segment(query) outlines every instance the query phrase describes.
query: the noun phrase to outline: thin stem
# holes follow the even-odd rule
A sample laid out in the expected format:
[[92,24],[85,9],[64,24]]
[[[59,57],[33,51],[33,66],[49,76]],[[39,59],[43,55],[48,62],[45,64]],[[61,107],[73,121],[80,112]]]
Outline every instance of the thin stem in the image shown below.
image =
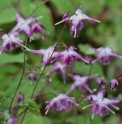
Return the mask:
[[14,94],[13,98],[10,104],[9,111],[10,114],[11,112],[11,107],[16,95],[19,88],[22,82],[23,76],[24,78],[25,69],[25,65],[26,57],[26,53],[27,53],[25,49],[24,52],[24,56],[23,69],[21,77],[16,90]]
[[26,115],[27,111],[27,108],[26,111],[25,111],[20,123],[21,124],[22,124],[23,121]]
[[34,94],[37,86],[45,70],[47,65],[55,51],[61,36],[63,32],[68,21],[67,20],[63,27],[56,42],[54,49],[50,57],[47,62],[44,66],[42,73],[41,73],[39,78],[38,79],[33,91],[32,96],[32,98]]

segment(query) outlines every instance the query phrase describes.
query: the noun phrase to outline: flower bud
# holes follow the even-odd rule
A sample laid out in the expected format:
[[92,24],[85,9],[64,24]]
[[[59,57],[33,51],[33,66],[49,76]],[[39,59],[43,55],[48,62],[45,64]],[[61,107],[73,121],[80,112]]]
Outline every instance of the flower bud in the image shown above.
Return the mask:
[[22,103],[24,100],[24,93],[23,95],[20,91],[17,96],[17,101],[18,103]]
[[110,85],[111,89],[115,91],[116,89],[119,85],[119,83],[117,79],[113,79],[110,81]]
[[105,77],[98,77],[96,81],[98,83],[99,87],[104,88],[106,83],[105,79],[103,78]]
[[69,15],[66,11],[63,15],[62,19],[64,19],[68,17],[69,17]]
[[29,74],[28,72],[28,77],[30,81],[36,81],[36,74],[35,74],[31,72]]

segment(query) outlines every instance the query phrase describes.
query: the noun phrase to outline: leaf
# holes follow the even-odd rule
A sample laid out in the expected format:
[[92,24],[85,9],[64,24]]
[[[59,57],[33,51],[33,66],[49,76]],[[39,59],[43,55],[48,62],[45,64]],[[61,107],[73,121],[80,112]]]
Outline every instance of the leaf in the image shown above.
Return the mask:
[[18,110],[17,116],[21,114],[26,110],[28,106],[24,106],[20,107],[19,112]]
[[22,54],[13,55],[2,53],[0,55],[0,63],[15,63],[13,62],[22,63],[23,61],[23,54],[21,53]]
[[3,120],[5,121],[9,119],[10,117],[9,113],[3,113]]
[[85,44],[84,46],[83,44],[81,45],[82,44],[78,45],[80,52],[84,53],[86,55],[95,55],[96,53],[89,44]]
[[40,115],[40,111],[32,108],[30,106],[29,110],[30,112],[36,115]]
[[43,124],[42,117],[38,115],[38,116],[34,114],[30,113],[27,113],[22,124]]

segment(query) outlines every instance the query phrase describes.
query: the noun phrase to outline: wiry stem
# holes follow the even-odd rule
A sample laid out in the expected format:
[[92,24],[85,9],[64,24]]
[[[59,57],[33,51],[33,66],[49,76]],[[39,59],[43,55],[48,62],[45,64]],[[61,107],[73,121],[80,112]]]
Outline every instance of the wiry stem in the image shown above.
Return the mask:
[[24,76],[25,70],[25,65],[26,57],[26,53],[27,53],[25,49],[24,54],[24,56],[23,69],[21,77],[18,85],[13,97],[9,107],[9,113],[11,113],[11,107],[16,95],[19,88],[22,82]]
[[67,20],[63,27],[56,42],[54,49],[50,57],[47,62],[44,66],[43,70],[38,79],[35,86],[33,91],[32,96],[32,98],[34,94],[37,86],[44,72],[47,65],[55,51],[61,36],[64,30],[66,25],[68,22]]

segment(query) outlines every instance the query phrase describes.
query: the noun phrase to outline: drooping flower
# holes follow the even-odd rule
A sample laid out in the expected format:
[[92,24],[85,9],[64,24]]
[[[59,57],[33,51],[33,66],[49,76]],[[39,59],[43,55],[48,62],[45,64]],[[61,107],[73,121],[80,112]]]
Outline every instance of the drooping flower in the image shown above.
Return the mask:
[[112,79],[110,82],[110,86],[112,90],[116,90],[116,89],[119,85],[119,83],[117,79]]
[[44,38],[42,30],[45,29],[46,31],[46,29],[42,24],[38,22],[34,22],[31,28],[31,35],[33,35],[33,33],[40,33],[40,34],[42,37],[43,40]]
[[74,81],[74,82],[71,86],[68,92],[67,93],[67,94],[71,92],[76,88],[78,87],[81,92],[83,92],[90,91],[88,92],[92,93],[92,91],[89,87],[87,83],[88,83],[88,80],[97,76],[99,75],[95,74],[94,75],[86,76],[82,76],[82,77],[79,75],[71,75],[71,76]]
[[48,65],[53,64],[60,56],[60,52],[53,52],[55,48],[55,45],[54,45],[52,46],[51,46],[45,50],[46,49],[36,50],[28,50],[31,52],[35,54],[41,54],[42,56],[42,61],[44,64],[45,66],[45,64]]
[[31,33],[31,29],[30,24],[34,21],[43,17],[41,16],[37,18],[32,17],[34,16],[30,16],[29,18],[25,19],[19,14],[17,13],[16,15],[17,25],[12,29],[10,33],[22,31],[23,33],[30,37],[32,36]]
[[14,116],[12,116],[7,120],[6,124],[16,124],[17,120],[18,119]]
[[83,14],[81,8],[79,7],[77,7],[75,13],[71,16],[68,15],[68,13],[64,13],[61,21],[55,24],[55,25],[60,24],[60,23],[65,22],[69,20],[73,21],[72,22],[70,30],[70,34],[73,35],[74,38],[78,37],[78,33],[84,26],[83,20],[94,21],[99,22],[101,22],[97,20],[90,17],[85,14]]
[[57,73],[61,73],[64,83],[66,83],[66,74],[65,69],[67,65],[65,64],[62,65],[60,62],[56,62],[58,63],[55,63],[53,67],[47,74],[48,75],[49,75],[55,72]]
[[62,59],[62,64],[68,64],[68,65],[73,63],[73,62],[75,59],[84,61],[86,63],[90,63],[88,62],[84,59],[83,58],[83,57],[73,50],[77,49],[73,46],[70,46],[68,49],[60,53],[60,55]]
[[103,91],[100,91],[96,94],[98,95],[93,94],[86,97],[86,99],[91,101],[91,104],[82,108],[83,109],[88,108],[86,107],[92,106],[92,120],[94,116],[94,114],[99,114],[100,116],[104,116],[110,113],[109,112],[109,111],[113,113],[114,115],[115,113],[108,107],[110,106],[116,109],[116,110],[120,110],[119,109],[118,107],[113,104],[115,104],[119,102],[119,100],[109,100],[108,98],[104,98],[105,92],[106,91],[101,90]]
[[105,47],[99,47],[101,48],[93,49],[98,52],[97,57],[92,63],[97,62],[95,61],[99,61],[102,65],[108,65],[110,62],[110,58],[112,57],[121,58],[122,60],[122,56],[118,55],[114,53],[113,52],[112,48],[107,47],[103,48]]
[[24,99],[24,93],[23,95],[20,91],[17,96],[17,102],[19,103],[23,103]]
[[98,84],[100,88],[105,88],[106,80],[105,81],[104,77],[98,77],[96,81]]
[[28,49],[28,48],[24,46],[21,42],[23,41],[21,40],[17,37],[17,33],[12,33],[10,34],[5,34],[2,36],[2,40],[3,42],[1,47],[0,45],[0,54],[2,52],[4,48],[5,48],[10,51],[14,49],[16,46],[17,45],[19,45],[27,49]]
[[28,79],[33,82],[34,81],[36,81],[36,74],[32,72],[29,72],[28,75]]
[[52,106],[56,111],[62,111],[64,109],[67,111],[71,111],[72,107],[73,104],[78,106],[79,105],[75,102],[77,101],[73,99],[75,98],[71,98],[64,94],[61,94],[51,100],[47,105],[45,109],[46,109],[46,113],[44,114],[48,114],[47,113]]

